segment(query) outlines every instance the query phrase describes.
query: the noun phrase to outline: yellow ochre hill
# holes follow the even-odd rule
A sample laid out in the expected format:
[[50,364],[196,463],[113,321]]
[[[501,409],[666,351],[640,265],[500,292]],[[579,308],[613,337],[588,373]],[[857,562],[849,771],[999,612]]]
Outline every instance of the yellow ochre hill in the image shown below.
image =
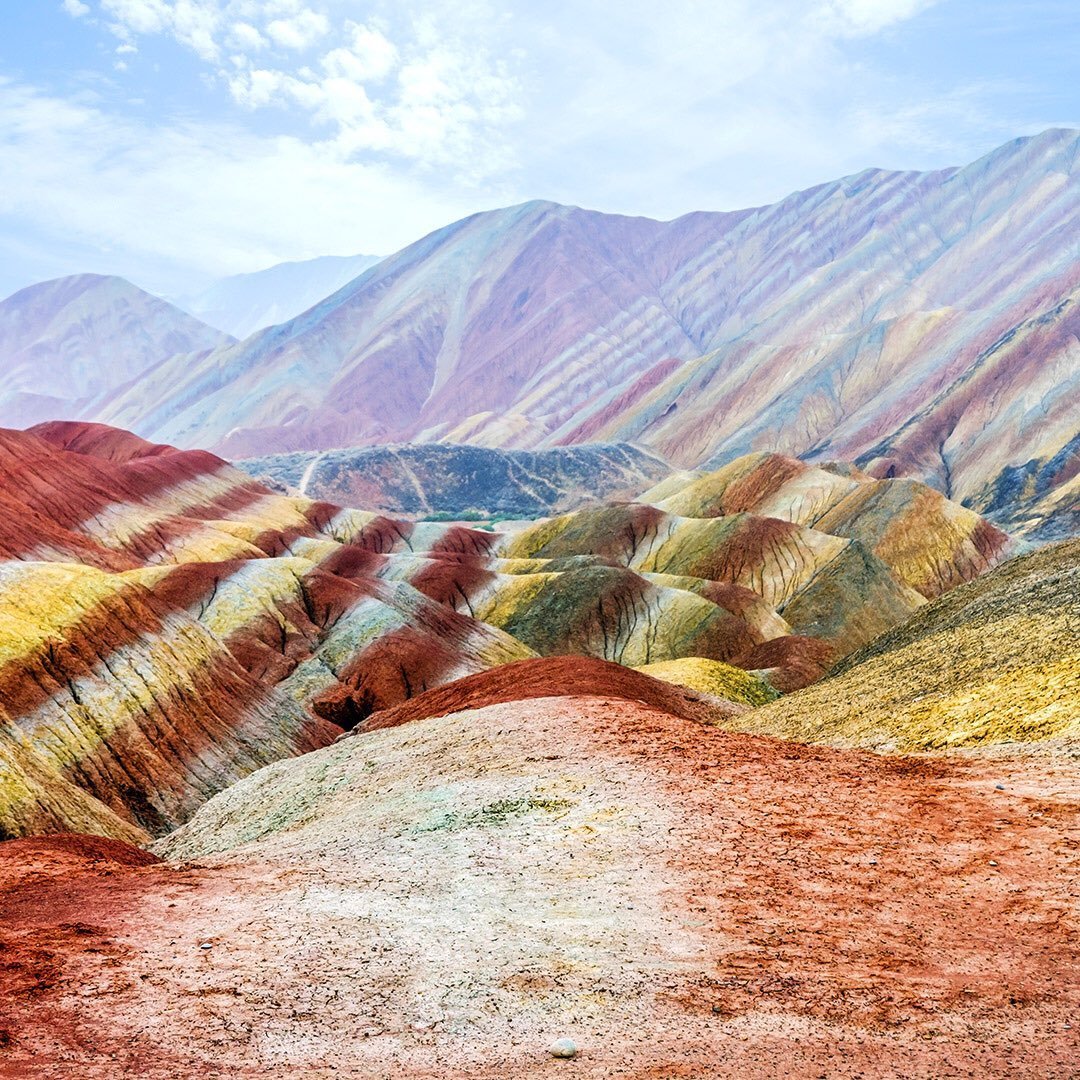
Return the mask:
[[1018,557],[917,611],[910,619],[841,661],[826,679],[781,700],[733,718],[728,725],[734,729],[791,739],[903,752],[936,750],[1004,743],[1075,739],[1080,735],[1080,540],[1070,540]]

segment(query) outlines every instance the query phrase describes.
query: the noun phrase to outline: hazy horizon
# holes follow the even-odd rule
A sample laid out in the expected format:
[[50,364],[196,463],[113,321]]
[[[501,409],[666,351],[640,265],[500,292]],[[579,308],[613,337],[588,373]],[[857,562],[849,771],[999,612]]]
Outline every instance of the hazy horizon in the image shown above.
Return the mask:
[[660,12],[644,2],[621,5],[615,19],[599,0],[532,11],[523,3],[370,0],[56,0],[26,12],[0,14],[0,191],[0,294],[71,272],[113,273],[166,296],[197,290],[213,279],[326,255],[387,254],[466,214],[541,198],[601,211],[669,219],[694,210],[732,210],[776,201],[789,193],[871,167],[921,170],[966,164],[1013,138],[1080,124],[1080,90],[1072,74],[1080,21],[1070,3],[973,4],[936,0],[817,0],[813,3],[679,0]]

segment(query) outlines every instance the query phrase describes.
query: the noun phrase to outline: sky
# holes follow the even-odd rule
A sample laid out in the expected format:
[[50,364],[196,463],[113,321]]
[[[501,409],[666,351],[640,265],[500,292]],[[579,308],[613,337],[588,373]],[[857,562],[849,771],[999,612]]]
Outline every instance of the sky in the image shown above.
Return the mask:
[[0,296],[35,281],[76,272],[117,273],[157,293],[182,296],[217,277],[325,254],[387,254],[466,214],[536,198],[667,219],[696,209],[725,210],[771,202],[793,191],[869,167],[924,169],[966,164],[1008,140],[1056,126],[1080,127],[1080,5],[1071,0],[516,0],[7,0],[0,8]]

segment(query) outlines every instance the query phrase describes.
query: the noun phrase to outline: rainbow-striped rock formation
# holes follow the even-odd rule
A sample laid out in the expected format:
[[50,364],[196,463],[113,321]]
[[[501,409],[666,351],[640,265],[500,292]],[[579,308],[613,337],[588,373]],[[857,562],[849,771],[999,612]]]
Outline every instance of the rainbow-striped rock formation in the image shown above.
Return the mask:
[[173,829],[213,794],[262,765],[327,744],[373,715],[456,679],[528,657],[574,654],[641,668],[735,712],[816,679],[834,658],[864,645],[942,592],[987,570],[1013,549],[1006,535],[921,484],[874,480],[848,467],[826,470],[774,455],[750,455],[713,474],[678,474],[652,491],[654,503],[602,504],[503,534],[453,525],[407,522],[270,491],[210,453],[173,450],[100,425],[54,422],[28,432],[0,431],[0,835],[77,829],[135,841]]
[[1061,742],[1074,748],[1080,737],[1080,541],[1073,540],[1051,545],[1015,559],[924,607],[912,618],[844,659],[825,680],[778,703],[726,722],[731,728],[787,738],[895,752],[941,750],[999,743]]
[[486,551],[491,537],[441,526],[419,527],[271,493],[211,454],[172,451],[112,430],[51,423],[32,433],[0,431],[0,743],[0,835],[74,829],[136,839],[174,827],[213,793],[263,764],[328,743],[341,733],[341,696],[359,685],[368,709],[395,703],[429,685],[533,653],[506,634],[434,601],[403,581],[382,582],[356,571],[379,553],[403,548],[430,554]]

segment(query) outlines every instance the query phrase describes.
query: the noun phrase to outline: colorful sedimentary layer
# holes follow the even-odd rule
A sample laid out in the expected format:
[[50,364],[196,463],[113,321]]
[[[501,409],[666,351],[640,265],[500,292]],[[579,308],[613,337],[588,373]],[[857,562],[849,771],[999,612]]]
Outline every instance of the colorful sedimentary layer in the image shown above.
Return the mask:
[[162,353],[155,378],[117,387],[84,414],[182,446],[206,445],[232,457],[404,442],[443,442],[528,450],[592,442],[634,442],[683,467],[713,465],[761,448],[817,459],[857,460],[875,476],[910,475],[929,482],[949,497],[983,510],[989,494],[1011,491],[1016,472],[1066,457],[1065,472],[1077,475],[1079,267],[1072,244],[1080,202],[1077,131],[1052,130],[1007,144],[971,165],[925,173],[870,170],[796,193],[775,204],[729,213],[696,213],[668,222],[601,214],[541,201],[475,215],[408,246],[298,317],[196,361]]
[[35,433],[0,432],[3,561],[0,565],[0,835],[79,829],[136,840],[174,828],[215,792],[264,764],[326,744],[367,711],[396,703],[434,684],[533,653],[506,634],[432,600],[403,581],[379,581],[356,570],[401,548],[456,558],[486,552],[492,537],[444,526],[418,526],[271,493],[210,454],[171,451],[109,429],[52,423]]
[[655,662],[642,666],[638,670],[653,677],[709,696],[713,698],[755,706],[774,700],[778,695],[777,691],[763,679],[741,668],[718,661],[699,657],[687,657],[675,660]]
[[784,455],[762,452],[743,456],[714,471],[681,474],[669,478],[640,497],[674,513],[699,518],[748,512],[808,526],[831,535],[860,541],[909,585],[930,599],[984,572],[1016,549],[1003,531],[924,484],[909,480],[878,480],[848,465],[814,466]]
[[[822,471],[789,459],[757,455],[713,476],[682,476],[662,484],[664,499],[706,516],[688,517],[648,504],[600,504],[503,534],[437,522],[410,522],[271,491],[209,453],[174,450],[104,426],[55,422],[28,432],[0,431],[0,752],[5,780],[0,793],[0,833],[7,835],[85,829],[137,842],[177,827],[211,795],[263,765],[324,745],[351,728],[447,683],[529,657],[585,656],[633,667],[690,660],[664,677],[718,701],[751,704],[770,693],[755,675],[731,674],[728,663],[759,673],[784,692],[812,681],[833,661],[908,617],[931,595],[997,561],[1008,550],[1006,539],[973,514],[910,482],[871,480],[851,469],[809,516],[806,487]],[[752,492],[773,517],[747,511]]]
[[[786,521],[742,513],[716,518],[682,518],[645,504],[627,504],[586,510],[549,520],[512,535],[504,551],[512,557],[562,558],[594,554],[638,572],[649,584],[694,579],[739,587],[759,595],[784,621],[789,632],[826,639],[841,652],[848,652],[900,621],[924,601],[860,541],[837,537]],[[775,634],[761,634],[723,651],[686,649],[680,655],[703,655],[729,661]],[[503,626],[503,612],[490,611],[482,617]],[[631,662],[637,665],[676,656],[650,655]],[[555,624],[548,618],[541,629]]]
[[732,727],[789,738],[868,747],[885,751],[924,751],[995,744],[1080,739],[1080,540],[1051,545],[1011,561],[920,609],[911,619],[844,659],[824,681],[754,712],[745,722],[736,716]]
[[[49,833],[0,843],[0,1075],[191,1080],[230,1076],[529,1077],[570,1066],[577,1077],[796,1076],[1070,1077],[1075,1071],[1080,982],[1075,840],[1080,813],[1075,754],[1080,731],[1080,540],[997,564],[1011,549],[985,522],[916,485],[759,454],[717,474],[672,476],[643,503],[600,505],[503,533],[410,522],[272,493],[210,454],[178,452],[106,429],[53,423],[34,433],[0,431],[4,559],[0,563],[0,837]],[[815,686],[777,700],[775,692],[806,684],[881,622],[905,620],[863,644]],[[579,1049],[572,1066],[555,1062],[547,1048],[561,1036]],[[943,751],[911,757],[871,754],[866,748]],[[593,654],[540,656],[498,622],[540,648]],[[642,671],[601,659],[613,647]]]

